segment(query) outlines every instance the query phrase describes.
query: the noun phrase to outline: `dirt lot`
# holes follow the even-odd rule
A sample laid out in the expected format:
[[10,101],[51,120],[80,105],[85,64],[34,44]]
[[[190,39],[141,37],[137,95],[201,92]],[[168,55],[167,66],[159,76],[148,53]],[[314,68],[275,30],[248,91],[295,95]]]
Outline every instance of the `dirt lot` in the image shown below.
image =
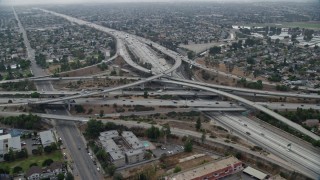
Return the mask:
[[88,80],[70,81],[56,81],[52,83],[55,89],[60,90],[73,90],[92,89],[103,88],[110,87],[114,87],[126,84],[135,81],[133,80],[124,79],[120,80],[115,80],[107,79],[107,76],[106,79]]

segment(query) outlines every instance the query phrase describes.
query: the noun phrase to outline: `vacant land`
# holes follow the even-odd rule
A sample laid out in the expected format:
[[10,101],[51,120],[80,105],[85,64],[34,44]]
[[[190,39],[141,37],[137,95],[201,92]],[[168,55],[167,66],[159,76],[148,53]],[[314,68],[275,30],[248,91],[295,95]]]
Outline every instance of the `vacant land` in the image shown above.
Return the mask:
[[179,45],[179,46],[187,49],[196,53],[200,53],[205,51],[209,49],[214,46],[218,46],[226,44],[227,43],[217,42],[213,42],[211,43],[198,44],[194,44],[182,45],[184,44]]

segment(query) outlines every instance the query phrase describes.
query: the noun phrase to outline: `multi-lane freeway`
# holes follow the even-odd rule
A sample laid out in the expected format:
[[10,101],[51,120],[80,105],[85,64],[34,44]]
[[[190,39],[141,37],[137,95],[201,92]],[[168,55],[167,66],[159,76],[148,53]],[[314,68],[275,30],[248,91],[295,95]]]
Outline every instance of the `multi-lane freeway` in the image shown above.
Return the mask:
[[[216,113],[214,114],[210,114],[214,119],[219,121],[235,131],[234,133],[236,133],[244,138],[249,140],[257,144],[262,147],[266,150],[271,152],[287,161],[290,165],[290,167],[296,170],[305,174],[309,177],[315,179],[319,177],[319,172],[320,164],[319,158],[320,158],[318,153],[311,151],[298,144],[292,142],[266,129],[259,124],[251,121],[242,116],[237,116],[226,114]],[[89,120],[89,118],[79,117],[75,117],[59,115],[47,114],[35,114],[43,118],[55,119],[59,120],[68,121],[80,121],[85,122]],[[175,128],[171,128],[172,133],[180,136],[184,136],[188,135],[200,138],[202,134],[197,132]],[[133,121],[109,120],[103,120],[125,125],[129,127],[136,126],[141,126],[147,128],[151,126],[150,124],[131,122]],[[238,145],[234,144],[228,144],[218,140],[212,139],[208,137],[207,140],[224,144],[229,145],[237,149],[244,150],[250,153],[254,153],[254,152],[246,150],[242,147]],[[24,114],[25,113],[19,112],[4,112],[3,115],[8,116]],[[287,145],[291,142],[291,150],[288,150]],[[282,166],[289,166],[278,161],[277,164],[282,164]],[[267,158],[266,157],[259,155],[263,158]],[[247,134],[248,131],[250,135]]]
[[[46,104],[77,99],[96,95],[105,94],[112,92],[143,84],[152,81],[159,81],[160,78],[173,73],[178,69],[183,60],[197,67],[201,65],[195,63],[182,56],[177,53],[148,40],[144,38],[107,28],[88,22],[68,16],[50,11],[42,10],[48,13],[64,18],[70,21],[81,25],[85,25],[110,34],[117,39],[117,51],[129,65],[141,71],[150,73],[152,76],[145,79],[139,79],[135,82],[120,86],[106,89],[101,91],[87,92],[60,98],[52,99],[43,99],[39,101],[31,102],[24,102],[24,104]],[[180,79],[175,79],[171,80],[161,80],[161,82],[173,84],[200,89],[219,95],[228,97],[242,103],[251,108],[259,110],[287,124],[301,132],[315,139],[320,139],[319,137],[287,119],[257,103],[252,102],[238,96],[215,89],[216,88],[231,91],[278,96],[285,95],[277,92],[271,93],[266,91],[246,90],[239,88],[233,88],[220,86]],[[88,155],[82,151],[77,150],[79,145],[84,146],[83,142],[80,137],[76,137],[68,131],[78,134],[74,124],[64,124],[57,121],[57,126],[58,132],[70,143],[68,147],[71,152],[76,151],[78,152],[72,155],[77,165],[79,175],[84,179],[100,179],[100,176],[90,163],[91,162]],[[304,156],[298,155],[302,150],[295,150],[296,153],[284,154],[288,152],[273,146],[276,142],[269,141],[271,150],[280,154],[283,158],[299,164],[303,171],[312,174],[312,177],[317,177],[319,164],[312,159],[318,157],[308,151],[308,155]],[[32,69],[34,74],[38,77],[45,77],[46,73],[34,64],[34,52],[28,43],[26,34],[15,12],[20,29],[22,30],[24,39],[27,47],[29,58],[32,62]],[[151,63],[153,67],[152,71],[142,67],[133,62],[126,49],[125,44],[127,44],[132,52],[141,57],[143,61]],[[159,61],[148,45],[150,45],[175,60],[174,65],[170,67],[167,63]],[[70,120],[67,111],[62,110],[54,114],[40,115],[45,118]],[[41,82],[37,82],[37,89],[44,91],[54,91],[49,77]],[[196,107],[197,102],[185,101],[171,102],[167,104],[189,104],[194,103]],[[304,95],[298,97],[305,98],[319,98],[318,95]],[[154,102],[150,101],[142,102],[137,103],[159,104],[159,100]],[[286,92],[286,97],[297,97],[296,93],[289,95]],[[254,141],[258,140],[257,135],[252,135]],[[80,159],[75,159],[76,155],[84,158]],[[85,121],[88,119],[82,118],[76,119]],[[198,104],[203,106],[203,100]],[[56,80],[63,80],[64,76]],[[205,67],[200,67],[209,70],[211,70]],[[65,115],[63,119],[60,115]],[[242,127],[237,130],[240,132]],[[38,78],[29,78],[33,80]],[[15,105],[15,102],[10,105]]]
[[320,140],[320,137],[313,133],[307,130],[301,126],[280,115],[269,109],[256,103],[243,98],[229,93],[214,89],[202,86],[189,83],[173,81],[168,80],[164,82],[175,84],[178,84],[184,86],[196,88],[215,93],[223,96],[228,97],[232,99],[242,103],[251,108],[254,109],[261,111],[282,122],[303,133],[309,136],[314,139],[319,140]]
[[[201,82],[178,78],[174,78],[166,76],[164,79],[170,79],[176,81],[185,82],[213,88],[218,89],[232,93],[246,93],[249,95],[253,95],[257,96],[258,95],[269,96],[284,97],[288,97],[306,99],[320,99],[320,95],[316,93],[308,93],[310,94],[303,93],[281,92],[271,91],[267,91],[251,89],[235,87],[233,87],[221,85],[212,84]],[[104,76],[82,76],[78,77],[48,77],[38,78],[28,79],[31,81],[38,82],[53,81],[82,80],[101,79],[105,79],[108,77]],[[118,79],[139,80],[143,79],[145,78],[135,77],[130,77],[112,76],[108,76],[109,79]],[[26,79],[14,79],[16,80],[11,80],[1,81],[0,83],[17,82],[23,81]],[[159,82],[163,82],[162,80],[156,79],[152,81]],[[150,71],[146,69],[142,71],[145,72]]]
[[[231,114],[211,113],[210,114],[213,118],[226,126],[245,139],[248,139],[263,148],[277,155],[291,163],[301,171],[308,172],[309,176],[313,178],[316,178],[320,176],[320,155],[318,152],[314,152],[302,146],[274,133],[263,127],[259,124],[243,116],[239,115],[236,116]],[[291,143],[291,147],[287,146]]]

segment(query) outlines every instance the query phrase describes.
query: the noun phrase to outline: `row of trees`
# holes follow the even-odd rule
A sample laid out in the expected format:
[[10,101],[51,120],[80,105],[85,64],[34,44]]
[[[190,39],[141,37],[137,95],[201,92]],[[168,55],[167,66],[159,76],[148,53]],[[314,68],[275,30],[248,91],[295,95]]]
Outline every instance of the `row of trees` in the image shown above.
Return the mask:
[[105,131],[112,130],[116,129],[122,131],[127,130],[129,129],[125,126],[121,125],[114,124],[116,123],[109,122],[105,124],[104,124],[99,120],[92,119],[87,122],[87,127],[85,131],[85,136],[91,139],[95,139],[99,137],[100,133],[101,132]]
[[98,146],[93,142],[95,141],[89,141],[88,145],[90,146],[100,163],[105,172],[109,174],[111,176],[113,176],[115,172],[116,168],[113,164],[110,163],[109,158],[110,160],[109,156],[104,149],[99,146]]
[[[21,69],[24,70],[29,68],[31,64],[31,61],[29,60],[19,59],[15,59],[17,65],[17,69]],[[5,72],[6,70],[10,71],[11,70],[11,66],[9,64],[6,68],[4,61],[2,59],[0,62],[0,72]]]
[[0,119],[0,123],[11,126],[12,127],[23,129],[27,129],[31,130],[32,129],[36,130],[41,128],[41,117],[40,117],[36,115],[29,114],[27,115],[23,114],[18,116],[2,117]]
[[25,91],[36,90],[34,83],[28,80],[24,80],[26,81],[16,82],[11,82],[0,84],[0,87],[7,91]]
[[9,149],[9,152],[3,156],[5,162],[6,161],[11,162],[15,160],[20,159],[28,158],[28,154],[27,149],[24,148],[20,151],[14,151],[11,149]]
[[238,84],[240,84],[247,88],[254,89],[263,89],[263,85],[261,80],[259,80],[256,82],[247,82],[246,78],[241,78],[238,82]]
[[35,56],[36,63],[41,67],[43,68],[47,68],[46,57],[46,56],[42,54],[38,54],[40,55]]

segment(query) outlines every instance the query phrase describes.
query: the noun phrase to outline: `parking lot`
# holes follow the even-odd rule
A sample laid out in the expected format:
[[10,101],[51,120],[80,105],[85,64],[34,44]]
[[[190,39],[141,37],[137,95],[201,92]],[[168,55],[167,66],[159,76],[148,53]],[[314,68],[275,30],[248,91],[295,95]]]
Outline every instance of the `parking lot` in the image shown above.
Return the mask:
[[[32,153],[32,150],[35,149],[37,149],[40,144],[41,146],[41,144],[40,140],[33,140],[33,138],[29,138],[21,140],[22,148],[24,148],[24,146],[27,150],[29,155],[33,154]],[[37,144],[39,145],[36,145]]]
[[179,153],[184,151],[184,150],[183,146],[179,145],[169,144],[165,144],[167,145],[162,145],[162,147],[161,148],[157,148],[153,150],[152,149],[153,154],[157,157],[161,157],[162,154],[171,155]]

